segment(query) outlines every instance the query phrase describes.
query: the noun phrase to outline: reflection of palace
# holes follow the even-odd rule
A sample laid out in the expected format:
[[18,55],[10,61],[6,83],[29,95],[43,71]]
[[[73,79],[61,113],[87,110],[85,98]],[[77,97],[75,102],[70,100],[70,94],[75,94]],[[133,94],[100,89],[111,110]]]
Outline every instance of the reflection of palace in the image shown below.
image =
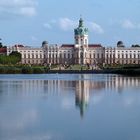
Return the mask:
[[[94,94],[98,94],[99,95],[100,91],[107,89],[116,90],[120,93],[123,89],[131,87],[132,88],[140,87],[140,78],[134,77],[126,77],[114,75],[103,75],[105,76],[100,75],[93,75],[93,80],[91,76],[92,75],[78,75],[77,80],[70,80],[72,81],[64,80],[59,80],[61,79],[59,76],[57,80],[29,80],[9,81],[4,81],[0,80],[0,93],[6,93],[2,96],[12,96],[10,95],[15,93],[17,97],[36,96],[45,96],[49,97],[51,95],[61,95],[65,96],[66,94],[70,94],[74,93],[75,95],[75,104],[80,110],[80,115],[83,116],[86,109],[90,101],[90,97],[93,96],[94,99]],[[100,76],[103,78],[105,79],[100,79]],[[12,88],[12,94],[11,92],[11,87]],[[85,80],[87,79],[92,79],[90,80]],[[5,86],[6,84],[6,88],[4,88]]]
[[[84,112],[88,104],[89,100],[89,87],[90,89],[89,85],[89,81],[85,80],[80,80],[76,82],[76,86],[75,99],[76,107],[77,105],[80,109],[80,115],[83,116],[84,114]],[[84,75],[80,75],[81,78],[79,79],[84,79]]]

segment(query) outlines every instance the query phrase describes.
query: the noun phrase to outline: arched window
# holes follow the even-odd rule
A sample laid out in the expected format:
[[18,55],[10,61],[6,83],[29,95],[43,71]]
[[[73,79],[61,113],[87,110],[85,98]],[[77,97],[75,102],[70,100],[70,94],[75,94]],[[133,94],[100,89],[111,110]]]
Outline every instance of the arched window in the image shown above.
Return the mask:
[[85,59],[86,57],[86,52],[85,54]]
[[[26,54],[24,54],[24,58],[26,58]],[[26,62],[25,61],[25,63],[26,63]]]
[[118,54],[118,58],[120,58],[120,54]]
[[85,44],[88,44],[87,39],[85,39]]
[[126,54],[126,60],[128,58],[128,54]]
[[81,39],[81,44],[83,44],[83,39]]
[[97,54],[97,58],[99,58],[99,54]]
[[28,54],[28,58],[30,58],[30,54]]
[[134,54],[134,60],[136,58],[136,54]]
[[60,55],[60,58],[62,58],[62,54],[60,53],[59,57]]
[[34,58],[34,54],[32,54],[32,58]]
[[76,39],[76,44],[78,44],[78,39]]
[[64,53],[64,58],[66,58],[66,53]]

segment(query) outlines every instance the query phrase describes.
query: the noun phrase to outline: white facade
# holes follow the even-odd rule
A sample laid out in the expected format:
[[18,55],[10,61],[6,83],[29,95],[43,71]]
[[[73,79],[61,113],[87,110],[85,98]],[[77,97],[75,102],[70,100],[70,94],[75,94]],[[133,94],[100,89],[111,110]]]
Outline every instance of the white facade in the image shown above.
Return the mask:
[[16,45],[12,47],[8,47],[7,50],[7,55],[9,55],[12,51],[16,51],[20,53],[21,53],[22,60],[21,61],[22,64],[43,64],[44,62],[43,63],[44,59],[44,52],[43,48],[37,48],[25,47],[21,45]]
[[140,64],[140,47],[116,47],[114,48],[105,48],[105,63],[108,64],[115,64],[113,63],[120,64]]

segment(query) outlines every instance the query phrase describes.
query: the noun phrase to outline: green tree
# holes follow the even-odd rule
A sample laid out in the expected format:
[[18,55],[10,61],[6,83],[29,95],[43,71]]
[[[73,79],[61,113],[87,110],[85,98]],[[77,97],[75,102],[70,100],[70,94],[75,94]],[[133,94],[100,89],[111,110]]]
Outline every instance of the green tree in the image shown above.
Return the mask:
[[9,54],[9,56],[11,59],[11,63],[14,64],[15,64],[21,61],[21,53],[17,52],[18,51],[13,51],[13,52]]
[[1,42],[0,43],[0,48],[4,47],[3,46]]

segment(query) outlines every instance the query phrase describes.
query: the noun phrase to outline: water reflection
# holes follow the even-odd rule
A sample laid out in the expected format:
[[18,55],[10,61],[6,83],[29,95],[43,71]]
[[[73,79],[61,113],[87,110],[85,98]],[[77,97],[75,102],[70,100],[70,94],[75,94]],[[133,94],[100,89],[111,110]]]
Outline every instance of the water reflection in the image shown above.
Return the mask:
[[37,96],[41,97],[45,97],[49,98],[49,96],[54,95],[54,96],[58,95],[73,94],[75,95],[75,106],[79,108],[81,117],[83,117],[85,110],[86,110],[89,103],[90,97],[95,96],[95,98],[97,93],[99,97],[100,96],[104,96],[99,94],[107,89],[107,90],[111,90],[118,93],[123,93],[123,90],[131,87],[135,89],[140,87],[140,78],[136,77],[127,77],[115,75],[94,75],[94,78],[91,78],[91,75],[86,75],[82,74],[84,75],[78,75],[78,79],[74,81],[72,80],[63,80],[62,78],[53,80],[47,80],[43,79],[38,80],[36,79],[28,80],[30,79],[18,80],[0,80],[0,100],[3,100],[8,98],[8,97],[12,98],[31,97],[37,97]]
[[[139,113],[140,99],[140,95],[138,94],[140,90],[140,77],[127,77],[116,75],[74,75],[73,78],[68,78],[72,75],[67,75],[54,78],[55,77],[53,74],[53,79],[46,77],[49,79],[34,79],[32,78],[31,80],[29,76],[20,79],[16,79],[16,76],[14,79],[0,78],[0,139],[5,140],[16,140],[20,139],[22,140],[26,139],[35,140],[43,137],[43,139],[76,139],[76,138],[80,139],[84,137],[84,139],[88,139],[90,137],[85,137],[86,135],[91,137],[89,139],[97,138],[96,133],[97,135],[99,131],[99,137],[101,132],[100,126],[104,128],[102,134],[108,129],[108,132],[113,131],[113,125],[110,129],[107,128],[108,124],[112,124],[116,122],[115,126],[119,128],[118,124],[122,124],[122,120],[126,123],[124,126],[129,123],[132,118],[138,119],[140,115]],[[79,118],[79,113],[82,118],[83,124],[80,123]],[[106,118],[106,121],[100,123],[99,119],[102,120]],[[72,136],[69,132],[73,132],[77,137]],[[135,106],[131,106],[132,104],[136,104],[136,100],[139,104]],[[83,136],[80,131],[76,131],[83,129]],[[111,137],[106,137],[105,139],[112,139]],[[128,112],[128,107],[132,107]],[[123,113],[122,118],[119,115]],[[123,133],[122,132],[121,128],[119,133]],[[126,107],[124,111],[122,107]],[[91,125],[93,121],[95,125]],[[136,128],[132,125],[131,123],[132,128]],[[119,120],[112,120],[114,118]],[[126,135],[130,134],[128,131]],[[106,116],[107,113],[111,113]],[[125,117],[129,117],[126,120]],[[96,124],[97,121],[100,124]],[[64,136],[65,133],[68,136]],[[121,138],[125,140],[125,137]],[[103,118],[99,117],[105,116]],[[93,131],[93,133],[88,133]],[[117,115],[120,117],[116,117]],[[88,119],[84,118],[88,117]],[[103,139],[103,137],[99,139]],[[88,111],[90,114],[89,116]]]

